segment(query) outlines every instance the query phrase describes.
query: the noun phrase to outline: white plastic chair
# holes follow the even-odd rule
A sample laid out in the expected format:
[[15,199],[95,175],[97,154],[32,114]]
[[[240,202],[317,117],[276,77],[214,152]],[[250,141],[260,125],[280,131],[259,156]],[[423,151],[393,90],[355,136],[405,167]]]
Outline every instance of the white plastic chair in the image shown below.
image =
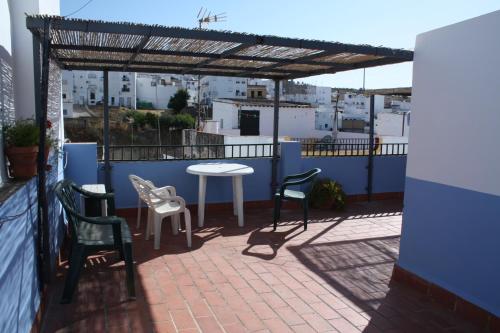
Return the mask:
[[192,244],[191,229],[191,217],[190,212],[186,207],[184,199],[176,195],[170,196],[166,196],[165,193],[159,193],[153,188],[147,185],[141,188],[143,192],[144,197],[149,208],[147,228],[146,229],[146,240],[148,240],[152,232],[154,233],[154,249],[160,249],[161,225],[164,218],[170,216],[172,221],[172,230],[174,234],[177,234],[180,226],[180,214],[184,213],[187,243],[188,247],[190,248]]
[[[144,197],[145,193],[142,189],[146,186],[152,188],[157,194],[164,195],[170,197],[176,195],[175,187],[171,186],[167,186],[158,188],[150,181],[135,175],[129,175],[129,179],[131,182],[134,188],[138,194],[138,201],[137,208],[138,206],[137,217],[136,228],[140,228],[141,218],[142,202],[146,202],[146,198]],[[148,222],[150,218],[149,215],[149,209],[148,212]],[[153,199],[153,202],[159,200]]]

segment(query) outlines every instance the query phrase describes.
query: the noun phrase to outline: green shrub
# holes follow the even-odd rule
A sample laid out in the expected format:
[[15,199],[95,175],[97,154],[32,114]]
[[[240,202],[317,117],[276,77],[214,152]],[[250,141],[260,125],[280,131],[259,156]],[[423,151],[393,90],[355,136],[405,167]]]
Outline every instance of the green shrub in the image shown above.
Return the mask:
[[17,121],[13,126],[9,126],[5,128],[5,140],[7,146],[24,147],[37,146],[39,143],[39,129],[33,120],[25,120],[21,121]]
[[179,114],[175,115],[162,115],[160,118],[160,123],[162,127],[180,129],[189,129],[194,128],[195,124],[195,120],[191,115],[187,114]]
[[342,185],[337,182],[327,178],[323,178],[315,181],[311,190],[310,197],[310,203],[313,207],[318,208],[332,208],[341,210],[345,208],[346,199],[346,195],[343,190]]
[[156,114],[149,112],[148,111],[145,115],[145,123],[149,125],[152,128],[157,128],[158,126],[158,117]]

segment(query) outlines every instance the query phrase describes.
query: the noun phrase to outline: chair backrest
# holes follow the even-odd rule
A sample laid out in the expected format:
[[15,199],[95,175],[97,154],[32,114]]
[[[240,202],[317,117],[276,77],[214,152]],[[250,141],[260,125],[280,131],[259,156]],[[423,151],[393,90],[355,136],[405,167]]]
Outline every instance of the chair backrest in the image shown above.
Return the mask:
[[73,236],[77,234],[78,226],[80,222],[77,216],[79,209],[76,203],[75,192],[74,194],[73,186],[77,186],[69,180],[60,180],[55,186],[54,190],[65,211],[68,222],[70,228],[70,232]]
[[135,175],[129,175],[129,178],[138,194],[142,201],[143,200],[149,206],[153,204],[151,192],[156,188],[153,183]]
[[[315,178],[321,173],[321,169],[319,168],[313,168],[305,173],[306,177],[304,179],[304,183],[302,184],[308,184],[314,181]],[[307,186],[306,190],[305,188],[305,193],[308,195],[310,192],[312,188],[312,186]]]

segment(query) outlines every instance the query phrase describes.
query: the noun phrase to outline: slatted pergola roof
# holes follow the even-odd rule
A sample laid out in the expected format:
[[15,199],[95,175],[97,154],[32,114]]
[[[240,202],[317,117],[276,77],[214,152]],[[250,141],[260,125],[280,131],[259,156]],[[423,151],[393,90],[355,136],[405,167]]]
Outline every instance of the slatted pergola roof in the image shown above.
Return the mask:
[[99,70],[184,74],[265,78],[278,80],[298,78],[322,74],[331,74],[343,71],[411,61],[413,57],[413,51],[397,49],[312,40],[298,39],[220,31],[149,25],[63,18],[58,16],[44,16],[36,15],[27,17],[27,27],[36,37],[43,38],[45,24],[50,21],[51,58],[55,60],[61,68],[71,70]]

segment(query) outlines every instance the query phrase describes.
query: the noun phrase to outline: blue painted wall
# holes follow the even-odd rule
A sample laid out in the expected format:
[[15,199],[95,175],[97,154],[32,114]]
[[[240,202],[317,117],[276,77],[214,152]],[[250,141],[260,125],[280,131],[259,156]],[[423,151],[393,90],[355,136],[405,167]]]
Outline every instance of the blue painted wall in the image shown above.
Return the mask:
[[65,174],[65,178],[70,179],[80,186],[86,184],[93,184],[97,183],[98,170],[97,157],[97,143],[70,143],[64,145],[64,150],[67,163]]
[[408,177],[406,183],[404,216],[398,264],[403,268],[458,295],[500,317],[500,267],[499,263],[500,253],[499,241],[500,229],[500,196],[497,196]]
[[[131,173],[152,181],[158,186],[172,185],[176,187],[177,193],[181,196],[190,204],[197,203],[198,189],[198,176],[192,175],[186,173],[186,168],[190,165],[208,161],[155,161],[133,162],[122,162],[112,163],[112,185],[114,189],[116,197],[116,204],[118,208],[128,208],[137,206],[137,195],[128,178]],[[271,160],[268,158],[264,159],[253,159],[231,160],[231,163],[240,163],[253,167],[255,171],[254,174],[243,177],[244,194],[244,199],[249,201],[268,200],[270,196],[271,168]],[[206,199],[208,203],[232,202],[232,185],[230,177],[208,177]],[[223,162],[227,161],[217,161],[211,160],[210,163]]]
[[[38,292],[38,275],[36,251],[37,216],[37,179],[33,178],[19,189],[0,206],[0,251],[1,255],[0,266],[0,332],[29,332],[40,303],[40,296]],[[47,174],[47,197],[49,205],[50,240],[52,265],[54,265],[60,246],[64,230],[60,212],[61,208],[54,196],[53,185],[62,175],[56,161],[53,156],[52,160],[53,170]]]
[[[116,202],[117,208],[126,208],[137,207],[137,195],[128,179],[128,175],[134,174],[152,181],[158,186],[172,185],[176,187],[180,196],[184,197],[187,203],[193,204],[197,202],[198,188],[198,177],[186,173],[186,168],[191,164],[210,162],[227,162],[228,160],[213,160],[207,161],[180,160],[176,161],[156,161],[112,162],[112,182],[116,195]],[[344,187],[347,194],[365,194],[367,181],[367,157],[314,157],[302,158],[300,148],[300,144],[296,142],[287,142],[280,145],[281,156],[278,168],[279,179],[286,175],[302,172],[317,167],[322,169],[322,177],[329,177],[339,181]],[[87,144],[72,144],[68,151],[68,165],[66,171],[66,177],[70,178],[81,184],[98,182],[103,183],[102,163],[98,164],[96,160],[95,147]],[[374,180],[373,187],[374,193],[393,192],[404,192],[404,187],[406,156],[375,156],[374,161]],[[255,201],[270,199],[271,167],[271,158],[261,158],[259,159],[234,159],[230,162],[245,164],[254,168],[255,174],[244,177],[244,200]],[[207,187],[207,202],[213,203],[232,202],[232,188],[230,178],[209,177]]]

